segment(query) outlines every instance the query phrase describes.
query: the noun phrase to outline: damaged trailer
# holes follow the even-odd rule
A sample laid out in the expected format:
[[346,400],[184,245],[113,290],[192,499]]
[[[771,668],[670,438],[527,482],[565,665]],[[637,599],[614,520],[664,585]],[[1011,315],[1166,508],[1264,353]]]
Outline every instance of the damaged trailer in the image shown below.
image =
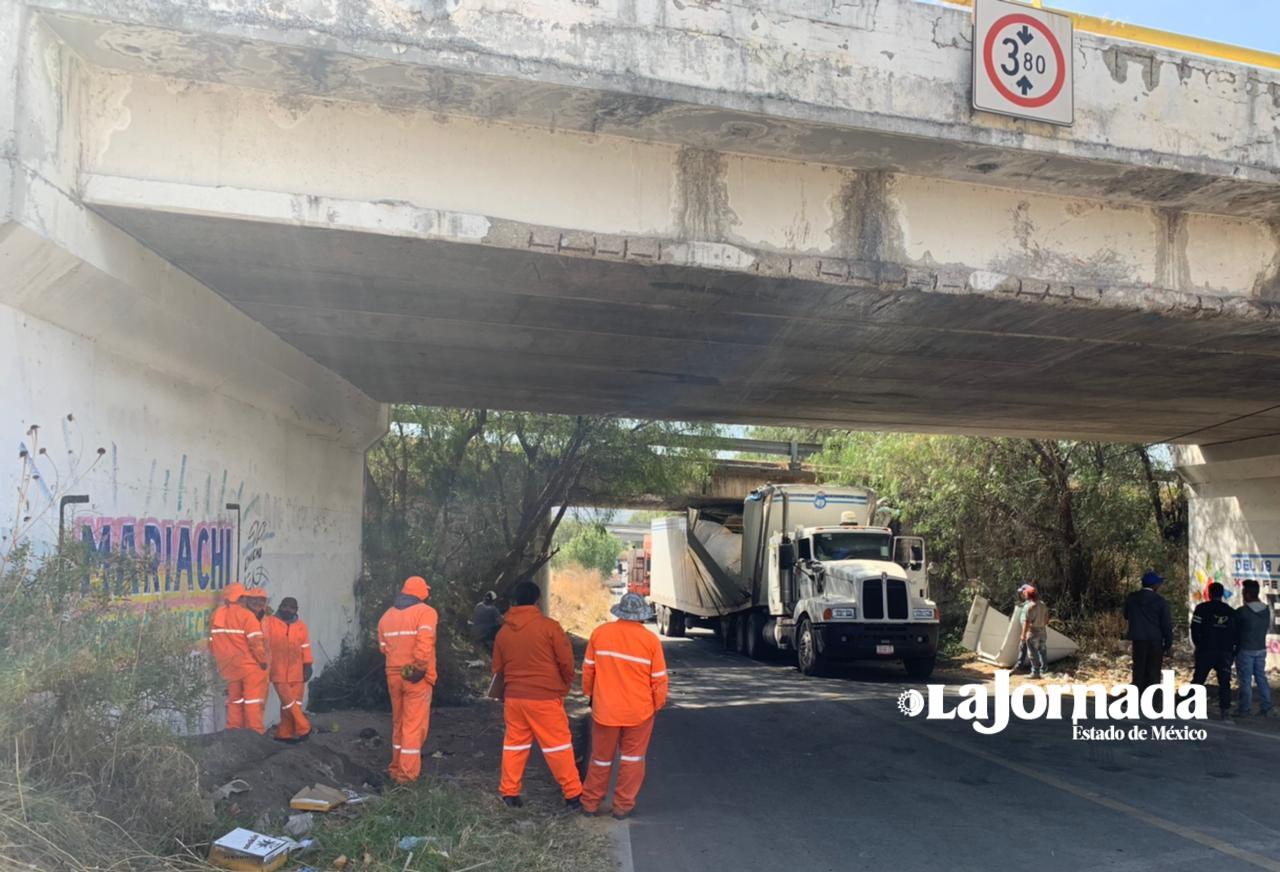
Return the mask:
[[[964,647],[975,652],[979,660],[1004,668],[1012,668],[1017,658],[1021,628],[1013,618],[992,607],[986,598],[977,595],[971,607],[962,641]],[[1050,627],[1047,631],[1047,662],[1051,663],[1074,655],[1079,646],[1072,640]]]

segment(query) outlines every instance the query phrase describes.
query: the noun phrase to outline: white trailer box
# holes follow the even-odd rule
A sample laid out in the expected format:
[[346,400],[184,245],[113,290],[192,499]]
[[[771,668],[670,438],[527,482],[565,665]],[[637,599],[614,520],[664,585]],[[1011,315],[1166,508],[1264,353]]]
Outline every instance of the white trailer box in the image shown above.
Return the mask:
[[706,618],[729,614],[749,605],[750,595],[735,570],[740,559],[739,536],[712,522],[696,521],[695,531],[702,546],[716,561],[725,560],[714,568],[708,568],[689,545],[689,523],[687,517],[670,517],[653,520],[651,527],[652,547],[650,598],[653,602],[697,617]]
[[[977,596],[972,604],[962,641],[964,647],[975,652],[980,660],[1005,668],[1013,667],[1017,657],[1021,629],[1011,617],[1000,612],[990,605],[986,598]],[[1054,662],[1073,655],[1079,649],[1075,642],[1052,628],[1047,629],[1047,662]]]

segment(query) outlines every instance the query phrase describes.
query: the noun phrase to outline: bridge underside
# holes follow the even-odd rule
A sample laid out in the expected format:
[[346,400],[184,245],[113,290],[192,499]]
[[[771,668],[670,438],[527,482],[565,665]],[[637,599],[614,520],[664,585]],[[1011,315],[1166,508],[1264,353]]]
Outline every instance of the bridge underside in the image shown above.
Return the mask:
[[91,207],[308,355],[379,401],[649,417],[1113,440],[1217,442],[1280,432],[1280,410],[1265,410],[1280,390],[1277,304],[1193,294],[1052,284],[981,271],[951,272],[845,259],[777,255],[730,246],[568,232],[393,203],[372,207],[313,197],[280,200],[280,220],[264,220],[271,197],[254,196],[254,218],[237,211],[235,192],[204,193],[119,179],[92,179],[86,189]]

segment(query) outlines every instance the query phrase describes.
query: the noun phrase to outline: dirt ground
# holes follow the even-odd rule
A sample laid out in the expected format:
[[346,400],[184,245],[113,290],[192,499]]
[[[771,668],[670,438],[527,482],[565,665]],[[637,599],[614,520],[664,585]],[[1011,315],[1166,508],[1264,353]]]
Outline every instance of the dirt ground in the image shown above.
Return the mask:
[[[200,787],[208,793],[238,778],[251,788],[215,804],[218,811],[230,819],[263,832],[279,832],[289,813],[289,799],[300,789],[317,783],[362,794],[381,792],[390,758],[391,721],[389,712],[342,710],[310,715],[314,729],[310,740],[297,744],[285,744],[250,731],[227,731],[193,739],[193,751],[201,766]],[[502,706],[499,702],[481,699],[464,706],[434,706],[422,762],[423,778],[457,782],[480,791],[497,791],[503,732]],[[558,805],[560,793],[539,753],[530,755],[524,794],[526,799]],[[579,758],[588,751],[589,709],[577,691],[566,702]],[[585,647],[585,640],[571,636],[579,662]],[[358,814],[359,805],[335,810],[336,814]]]

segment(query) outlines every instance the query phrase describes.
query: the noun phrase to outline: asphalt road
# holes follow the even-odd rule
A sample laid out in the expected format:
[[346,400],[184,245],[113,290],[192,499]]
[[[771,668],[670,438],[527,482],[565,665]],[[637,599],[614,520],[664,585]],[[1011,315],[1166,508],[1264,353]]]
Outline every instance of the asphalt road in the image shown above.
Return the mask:
[[707,637],[665,641],[672,686],[672,704],[659,715],[637,812],[627,826],[635,872],[704,872],[708,870],[938,870],[1174,870],[1226,872],[1280,868],[1280,740],[1212,723],[1203,742],[1072,741],[1070,722],[1014,722],[1001,735],[979,736],[967,723],[906,718],[896,710],[897,695],[912,684],[897,669],[874,668],[823,679],[804,678],[788,665],[758,663],[723,652]]

